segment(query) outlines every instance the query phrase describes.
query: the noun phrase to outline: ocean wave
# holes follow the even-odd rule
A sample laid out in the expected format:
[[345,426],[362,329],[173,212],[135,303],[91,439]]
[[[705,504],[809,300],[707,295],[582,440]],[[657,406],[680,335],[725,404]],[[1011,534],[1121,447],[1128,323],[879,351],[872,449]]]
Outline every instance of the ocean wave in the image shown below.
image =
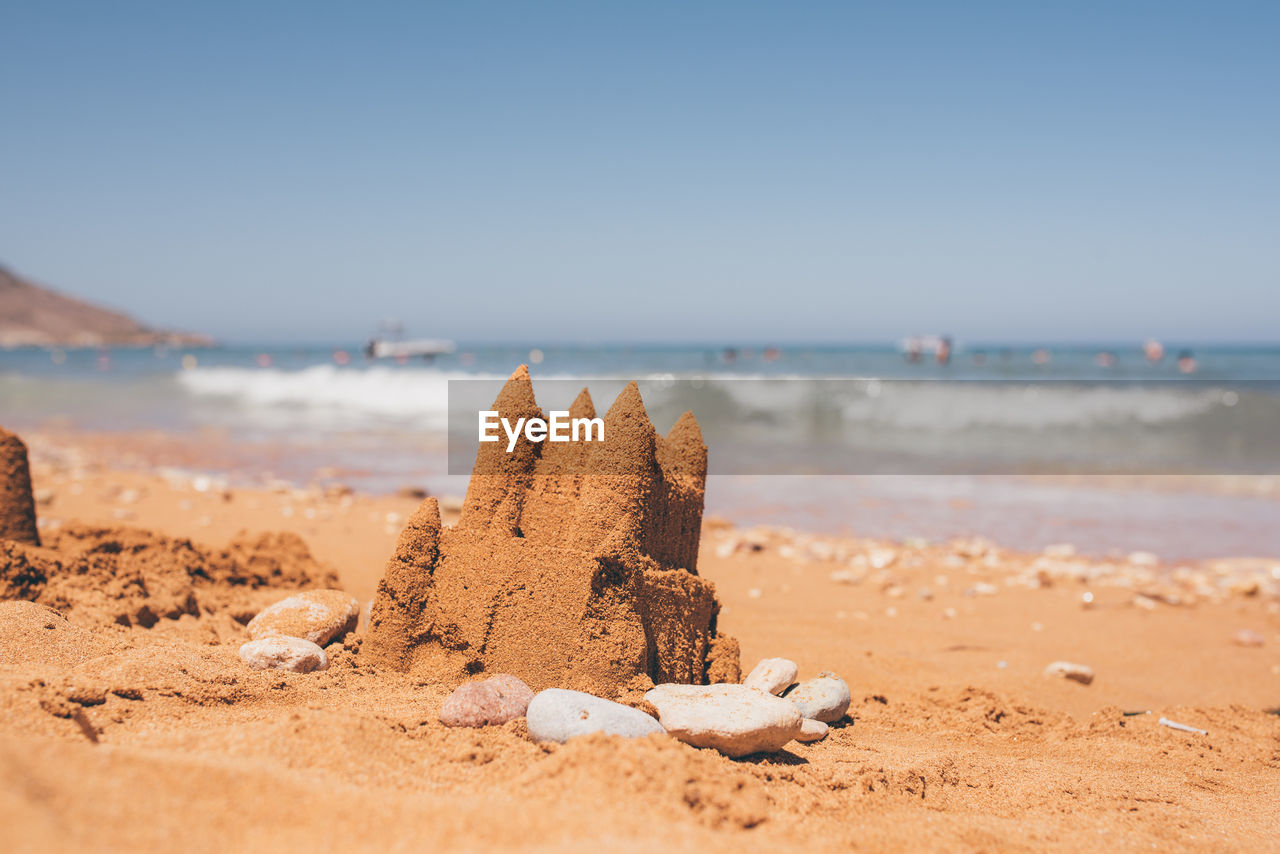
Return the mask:
[[848,422],[926,431],[948,431],[981,428],[1005,428],[1034,431],[1056,428],[1104,428],[1147,427],[1184,421],[1231,404],[1230,392],[1207,388],[1181,389],[1128,386],[1079,386],[1053,382],[1030,385],[1011,385],[971,382],[922,384],[906,382],[887,382],[870,386],[874,391],[848,402],[842,410]]
[[331,365],[316,365],[296,370],[260,369],[219,367],[184,371],[177,376],[180,386],[192,396],[228,401],[246,410],[287,409],[309,417],[321,416],[356,421],[366,419],[412,421],[428,428],[444,428],[448,417],[448,384],[451,379],[503,379],[469,374],[403,370],[387,367],[346,369]]
[[[846,424],[931,432],[992,428],[1035,431],[1054,428],[1115,428],[1151,426],[1184,421],[1236,403],[1236,392],[1199,384],[1188,386],[1044,382],[904,381],[871,379],[759,378],[654,374],[640,378],[641,390],[652,411],[689,407],[698,415],[712,420],[766,416],[779,425],[817,410],[837,411]],[[449,419],[450,381],[467,381],[456,388],[457,399],[486,406],[507,377],[500,375],[382,366],[359,369],[315,365],[295,370],[215,367],[178,372],[179,387],[199,399],[223,401],[249,411],[271,410],[315,417],[409,421],[428,428],[445,428]],[[589,386],[602,412],[625,382],[625,377],[572,378],[564,374],[538,377],[538,400],[544,407],[567,406],[581,386]]]

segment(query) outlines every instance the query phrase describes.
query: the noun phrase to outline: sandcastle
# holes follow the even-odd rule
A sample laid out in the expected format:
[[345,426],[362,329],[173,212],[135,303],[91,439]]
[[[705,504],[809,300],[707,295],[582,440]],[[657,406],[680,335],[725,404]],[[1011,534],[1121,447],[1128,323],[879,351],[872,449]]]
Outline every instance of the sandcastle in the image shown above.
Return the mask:
[[40,545],[31,482],[27,448],[18,436],[0,428],[0,540],[12,540],[31,545]]
[[[436,500],[428,497],[409,520],[379,585],[362,654],[380,666],[441,679],[485,671],[513,673],[535,689],[563,686],[610,697],[641,676],[657,682],[710,683],[739,679],[738,643],[717,631],[718,602],[712,585],[696,574],[708,452],[691,412],[682,416],[665,438],[656,434],[634,382],[621,393],[604,418],[605,440],[597,443],[541,444],[522,439],[511,453],[496,444],[481,445],[458,525],[443,529]],[[520,367],[507,382],[492,407],[503,417],[545,417],[536,403],[527,367]],[[595,418],[593,403],[585,388],[570,409],[571,417]]]

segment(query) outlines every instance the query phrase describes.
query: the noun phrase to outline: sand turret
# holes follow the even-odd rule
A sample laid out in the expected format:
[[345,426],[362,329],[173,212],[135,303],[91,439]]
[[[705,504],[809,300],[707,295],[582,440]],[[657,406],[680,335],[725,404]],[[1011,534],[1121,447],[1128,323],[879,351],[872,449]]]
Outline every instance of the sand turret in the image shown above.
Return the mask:
[[[695,418],[686,413],[665,438],[657,434],[648,417],[634,382],[623,391],[604,417],[604,442],[532,443],[522,437],[510,453],[499,443],[481,445],[457,527],[442,529],[434,499],[424,502],[405,529],[377,592],[363,654],[382,666],[444,678],[483,671],[511,672],[535,688],[569,687],[609,696],[636,676],[647,675],[656,682],[698,683],[737,676],[736,643],[716,632],[718,605],[713,586],[695,574],[708,458]],[[541,417],[526,367],[513,373],[492,407],[504,418]],[[595,417],[595,406],[585,388],[570,409],[572,417]]]
[[40,545],[30,474],[27,449],[19,437],[0,428],[0,540],[13,540],[27,544]]

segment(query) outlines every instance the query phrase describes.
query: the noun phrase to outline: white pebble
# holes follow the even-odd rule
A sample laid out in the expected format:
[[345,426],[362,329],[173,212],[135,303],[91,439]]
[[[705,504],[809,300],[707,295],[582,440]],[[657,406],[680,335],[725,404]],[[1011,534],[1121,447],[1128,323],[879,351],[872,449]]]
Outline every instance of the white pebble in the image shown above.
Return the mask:
[[898,559],[898,553],[892,549],[872,549],[867,555],[868,562],[873,569],[883,569],[893,564]]
[[629,738],[637,738],[665,731],[660,723],[649,715],[637,709],[581,692],[563,689],[547,689],[535,695],[526,712],[526,722],[530,735],[535,741],[564,743],[573,738],[597,732]]
[[802,725],[800,733],[796,736],[796,740],[802,742],[806,743],[819,741],[826,737],[829,730],[828,724],[816,720],[808,719],[804,719]]
[[329,663],[323,648],[312,642],[298,637],[273,636],[247,642],[239,648],[239,657],[251,667],[258,670],[272,669],[304,673],[327,669]]
[[798,671],[798,665],[793,661],[782,658],[768,658],[760,661],[742,682],[744,686],[767,692],[776,695],[780,694],[788,687],[795,682]]
[[280,600],[262,611],[250,621],[246,628],[251,638],[255,640],[271,636],[301,637],[323,646],[355,629],[359,614],[359,604],[355,598],[339,590],[313,590],[299,593]]
[[1247,628],[1236,631],[1232,636],[1232,641],[1237,645],[1245,647],[1260,647],[1265,644],[1265,640],[1264,636],[1253,630]]
[[1086,685],[1090,684],[1094,678],[1094,673],[1093,669],[1085,665],[1064,661],[1057,661],[1050,664],[1044,671],[1044,675],[1070,679]]
[[663,684],[647,692],[644,697],[658,709],[660,723],[671,735],[695,747],[712,748],[730,757],[738,757],[753,753],[777,751],[800,734],[804,719],[794,704],[744,685],[722,684],[703,686],[675,684]]
[[851,702],[850,690],[846,682],[829,672],[824,672],[817,678],[800,683],[785,694],[784,698],[792,702],[805,718],[828,723],[840,720],[845,714]]

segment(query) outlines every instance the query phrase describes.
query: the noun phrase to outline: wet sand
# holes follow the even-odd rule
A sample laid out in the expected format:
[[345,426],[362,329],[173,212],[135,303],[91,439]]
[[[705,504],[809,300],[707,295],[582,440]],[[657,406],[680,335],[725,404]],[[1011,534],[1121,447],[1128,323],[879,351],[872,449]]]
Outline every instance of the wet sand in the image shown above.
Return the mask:
[[[1081,552],[1103,557],[1123,556],[1135,550],[1150,551],[1171,562],[1245,554],[1280,555],[1280,476],[1272,475],[923,475],[729,476],[712,474],[707,481],[706,510],[745,525],[783,525],[809,532],[873,537],[947,539],[981,532],[1008,547],[1032,551],[1063,542],[1073,543]],[[444,440],[430,435],[398,436],[393,454],[381,453],[380,438],[348,433],[288,441],[264,437],[248,440],[212,426],[193,432],[153,430],[87,431],[51,420],[19,425],[21,434],[51,467],[72,472],[92,465],[133,472],[165,471],[181,477],[203,473],[231,487],[291,489],[299,483],[320,488],[347,485],[364,494],[383,495],[404,488],[427,488],[436,495],[462,495],[467,488],[467,476],[445,474]]]

